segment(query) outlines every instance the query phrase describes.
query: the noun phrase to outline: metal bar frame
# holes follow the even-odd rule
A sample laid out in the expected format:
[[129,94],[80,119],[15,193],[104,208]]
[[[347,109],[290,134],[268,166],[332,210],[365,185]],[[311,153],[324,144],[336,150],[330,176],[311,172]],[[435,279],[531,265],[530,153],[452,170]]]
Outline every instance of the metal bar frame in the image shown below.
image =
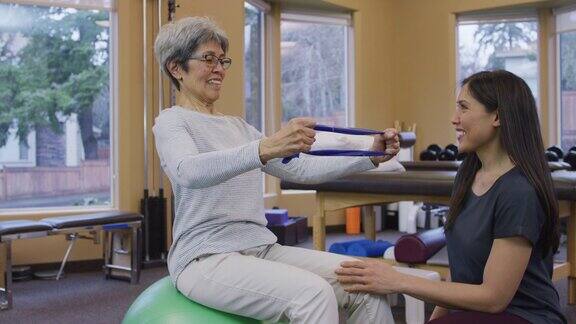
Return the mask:
[[4,287],[0,288],[0,306],[0,310],[8,310],[12,309],[13,305],[12,279],[12,271],[11,248],[11,241],[9,240],[4,241],[4,237],[0,243],[0,247],[4,249],[5,251],[3,266]]
[[[112,269],[119,270],[124,270],[130,272],[129,280],[131,284],[136,284],[139,282],[140,272],[140,257],[142,252],[140,248],[140,244],[142,233],[142,229],[141,222],[133,222],[127,224],[129,228],[104,229],[103,249],[104,261],[104,274],[107,279],[116,277],[112,273]],[[113,262],[113,234],[118,232],[121,233],[130,233],[131,247],[130,267],[128,268],[116,265]]]

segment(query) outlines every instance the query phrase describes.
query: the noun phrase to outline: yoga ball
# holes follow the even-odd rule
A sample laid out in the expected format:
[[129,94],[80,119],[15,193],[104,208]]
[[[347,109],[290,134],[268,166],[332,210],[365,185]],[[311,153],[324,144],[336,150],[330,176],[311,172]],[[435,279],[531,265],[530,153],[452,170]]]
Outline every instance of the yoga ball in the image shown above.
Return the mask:
[[260,321],[224,312],[213,309],[194,302],[190,300],[180,293],[172,284],[169,277],[165,277],[152,285],[143,292],[133,303],[126,313],[122,323],[125,324],[182,324],[186,323],[193,324],[195,323],[202,324],[208,323],[213,324],[246,324],[261,323]]

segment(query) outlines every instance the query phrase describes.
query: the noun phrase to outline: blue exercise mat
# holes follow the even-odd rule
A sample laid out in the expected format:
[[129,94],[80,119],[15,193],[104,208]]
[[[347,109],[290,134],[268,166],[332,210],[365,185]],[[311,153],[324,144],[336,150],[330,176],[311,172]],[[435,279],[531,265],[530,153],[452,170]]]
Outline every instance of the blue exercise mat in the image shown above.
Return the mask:
[[377,242],[363,243],[358,243],[352,244],[348,247],[347,251],[347,255],[355,256],[368,257],[382,257],[384,253],[389,247],[393,246],[393,244],[387,241],[375,241]]
[[369,243],[373,241],[366,239],[362,239],[360,240],[356,240],[344,242],[340,242],[334,243],[330,246],[329,251],[329,252],[338,254],[347,255],[347,250],[350,245],[359,243],[360,244]]

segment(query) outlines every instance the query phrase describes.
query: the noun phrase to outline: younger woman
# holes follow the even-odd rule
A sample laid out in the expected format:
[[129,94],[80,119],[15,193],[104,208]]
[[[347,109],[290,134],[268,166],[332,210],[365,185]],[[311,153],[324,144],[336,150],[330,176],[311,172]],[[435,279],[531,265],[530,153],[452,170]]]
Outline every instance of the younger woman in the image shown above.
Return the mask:
[[558,219],[558,206],[544,152],[535,101],[530,89],[522,79],[507,71],[493,71],[474,74],[463,81],[452,123],[457,133],[460,152],[468,153],[457,174],[451,199],[451,208],[445,228],[452,282],[434,282],[397,272],[390,266],[378,261],[363,261],[344,262],[336,272],[340,282],[349,292],[368,292],[376,294],[403,293],[436,304],[430,323],[567,323],[560,310],[558,294],[551,282],[553,267],[553,255],[559,246]]

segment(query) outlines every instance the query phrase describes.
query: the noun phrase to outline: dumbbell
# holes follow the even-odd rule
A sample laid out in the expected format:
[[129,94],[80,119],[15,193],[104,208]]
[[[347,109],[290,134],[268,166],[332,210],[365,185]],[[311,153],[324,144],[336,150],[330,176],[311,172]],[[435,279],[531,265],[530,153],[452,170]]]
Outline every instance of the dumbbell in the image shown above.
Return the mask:
[[457,156],[457,161],[463,161],[466,157],[466,153],[463,152],[459,152]]
[[420,154],[420,160],[423,161],[433,161],[437,160],[442,150],[442,149],[438,144],[433,144],[428,146],[426,150],[422,151]]
[[445,149],[440,153],[439,158],[440,161],[455,161],[457,158],[458,152],[458,148],[457,146],[453,144],[448,144]]
[[565,154],[564,158],[564,162],[570,164],[571,168],[571,170],[576,170],[576,146],[572,146],[569,151]]
[[562,149],[556,146],[551,146],[546,150],[545,154],[547,161],[552,162],[557,162],[564,157],[564,153],[563,153]]

